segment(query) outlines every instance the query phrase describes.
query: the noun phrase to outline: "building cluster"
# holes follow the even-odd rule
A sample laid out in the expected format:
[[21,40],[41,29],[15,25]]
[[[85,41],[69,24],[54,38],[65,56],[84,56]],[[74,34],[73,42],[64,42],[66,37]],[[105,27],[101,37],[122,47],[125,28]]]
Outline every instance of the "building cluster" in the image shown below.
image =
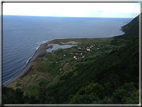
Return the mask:
[[72,57],[77,60],[78,59],[80,59],[84,58],[83,53],[78,54],[80,53],[76,53],[76,55],[78,55],[83,56],[81,58],[79,57],[77,58],[77,56]]
[[[77,47],[78,50],[85,50],[89,52],[93,50],[94,48],[98,49],[102,48],[99,44],[97,47],[97,44],[90,43],[90,46],[86,47],[88,48],[81,47]],[[76,60],[81,59],[86,59],[86,57],[82,54],[84,53],[69,53],[73,55],[74,55],[73,58],[74,59]],[[63,57],[67,57],[69,55],[64,54],[60,57],[57,58],[59,59],[63,59]],[[58,69],[61,71],[62,69],[63,68]],[[62,60],[61,62],[66,62]],[[59,62],[56,62],[57,65]],[[95,53],[98,54],[98,52]],[[67,64],[69,64],[68,62]],[[102,52],[101,51],[101,53],[102,53]]]
[[[90,46],[85,49],[88,51],[91,51],[95,48],[96,44],[90,44]],[[76,47],[80,50],[82,49],[82,50],[86,48]],[[100,49],[100,48],[96,48],[99,49]],[[98,46],[100,47],[100,45]]]

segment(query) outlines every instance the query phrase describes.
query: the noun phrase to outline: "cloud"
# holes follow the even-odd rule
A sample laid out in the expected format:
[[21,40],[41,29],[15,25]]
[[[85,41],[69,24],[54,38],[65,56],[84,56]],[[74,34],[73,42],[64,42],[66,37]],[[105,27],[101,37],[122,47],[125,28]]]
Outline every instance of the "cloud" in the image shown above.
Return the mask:
[[[130,13],[128,14],[136,13],[140,13],[140,5],[137,3],[4,3],[3,6],[3,14],[6,15],[29,15],[46,16],[62,16],[79,17],[89,17],[110,16],[108,17],[112,16],[117,13],[120,15],[122,15],[118,13]],[[113,13],[115,14],[112,14]]]

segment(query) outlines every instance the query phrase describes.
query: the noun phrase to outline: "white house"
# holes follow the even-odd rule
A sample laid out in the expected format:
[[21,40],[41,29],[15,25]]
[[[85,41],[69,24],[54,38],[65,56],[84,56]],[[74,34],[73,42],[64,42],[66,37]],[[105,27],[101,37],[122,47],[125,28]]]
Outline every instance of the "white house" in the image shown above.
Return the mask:
[[90,48],[87,48],[87,51],[90,51]]
[[73,58],[76,59],[77,59],[75,55]]

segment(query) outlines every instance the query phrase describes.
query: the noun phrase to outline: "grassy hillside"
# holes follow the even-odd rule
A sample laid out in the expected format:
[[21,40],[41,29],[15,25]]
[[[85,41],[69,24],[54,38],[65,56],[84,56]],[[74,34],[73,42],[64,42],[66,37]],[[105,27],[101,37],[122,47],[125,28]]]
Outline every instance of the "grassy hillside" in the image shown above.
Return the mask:
[[[121,30],[125,32],[125,34],[123,35],[114,37],[114,40],[111,41],[111,44],[116,45],[126,44],[130,41],[132,40],[137,36],[139,36],[139,17],[140,16],[136,17],[129,23],[123,26],[122,26]],[[140,14],[141,16],[142,14],[142,13]],[[142,17],[141,18],[142,20]]]
[[[65,104],[79,104],[77,103],[84,104],[105,104],[103,103],[112,104],[117,104],[115,103],[122,104],[139,104],[139,94],[138,90],[139,82],[139,48],[138,25],[138,18],[136,18],[125,26],[121,27],[126,33],[123,35],[112,38],[82,39],[63,39],[51,41],[54,43],[58,43],[62,46],[61,42],[68,44],[76,43],[78,45],[68,49],[59,49],[51,53],[47,53],[44,57],[37,59],[34,63],[34,65],[30,72],[25,76],[10,84],[6,87],[3,87],[4,92],[3,95],[3,103],[34,103]],[[88,47],[90,47],[90,51],[85,50]],[[18,100],[19,96],[22,99]],[[73,58],[75,55],[77,59]],[[15,91],[11,88],[17,89]]]
[[[54,86],[52,86],[47,89],[50,97],[57,100],[51,101],[53,103],[102,103],[99,101],[102,101],[109,98],[111,103],[126,103],[127,98],[123,101],[118,101],[123,99],[123,97],[129,97],[132,95],[129,93],[125,96],[123,96],[124,92],[119,91],[120,88],[126,85],[127,89],[122,90],[126,92],[132,92],[132,93],[138,90],[139,68],[138,57],[139,53],[138,48],[139,44],[138,43],[138,38],[137,38],[132,42],[130,43],[126,46],[117,50],[113,51],[110,53],[106,55],[102,55],[102,56],[91,59],[84,63],[78,64],[71,70],[66,74],[60,77],[60,81]],[[117,97],[113,99],[117,101],[111,101],[112,97]],[[115,92],[117,92],[118,96],[114,96]],[[120,98],[119,93],[123,93],[121,97]],[[130,87],[133,87],[133,90],[129,90]],[[99,93],[101,95],[96,95]],[[127,86],[128,84],[129,88]]]
[[[59,80],[60,77],[66,73],[71,69],[77,64],[81,63],[85,63],[87,61],[91,59],[110,52],[117,47],[112,45],[111,46],[110,41],[114,38],[105,38],[99,39],[100,38],[96,39],[63,39],[51,41],[54,43],[61,43],[61,41],[65,43],[63,44],[75,43],[79,45],[77,46],[73,46],[72,48],[64,49],[59,49],[54,51],[50,53],[46,53],[45,57],[39,58],[35,61],[33,66],[31,70],[27,75],[22,78],[20,78],[16,81],[8,85],[7,87],[11,87],[15,89],[18,88],[22,89],[24,92],[25,95],[26,93],[29,95],[34,94],[35,96],[38,92],[38,84],[42,81],[46,81],[47,85],[47,87],[51,85],[56,84]],[[96,45],[94,46],[88,51],[87,52],[86,47],[90,47],[91,43],[92,44]],[[74,58],[75,55],[77,59]]]

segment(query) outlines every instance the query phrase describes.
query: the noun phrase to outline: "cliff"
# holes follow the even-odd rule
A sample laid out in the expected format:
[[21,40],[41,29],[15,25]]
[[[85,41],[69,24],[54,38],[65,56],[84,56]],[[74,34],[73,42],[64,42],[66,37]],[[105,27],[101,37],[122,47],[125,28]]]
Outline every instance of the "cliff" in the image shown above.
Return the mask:
[[[17,87],[23,86],[23,88],[15,90],[11,89],[12,88],[3,87],[3,103],[20,103],[53,104],[139,104],[139,34],[139,25],[138,16],[131,21],[131,22],[124,26],[122,28],[125,33],[124,35],[117,36],[113,38],[91,39],[84,39],[80,40],[76,39],[76,41],[82,43],[77,47],[73,47],[69,49],[63,50],[61,49],[47,54],[42,58],[35,60],[35,65],[27,76],[22,80],[17,81]],[[72,54],[79,56],[81,52],[86,55],[84,59],[79,59],[78,61],[73,58]],[[83,51],[84,47],[88,47],[91,45],[95,46],[95,48],[88,52],[89,51],[84,50]],[[68,41],[75,41],[73,40],[58,40],[63,42]],[[37,74],[37,72],[41,76],[33,76]],[[28,93],[25,95],[23,95],[23,91]],[[25,80],[29,78],[30,76],[31,78],[28,80]],[[28,81],[25,84],[24,81]],[[36,77],[34,79],[31,77]],[[52,61],[51,63],[48,61]],[[35,81],[39,77],[39,79]],[[7,93],[11,93],[10,95]]]

